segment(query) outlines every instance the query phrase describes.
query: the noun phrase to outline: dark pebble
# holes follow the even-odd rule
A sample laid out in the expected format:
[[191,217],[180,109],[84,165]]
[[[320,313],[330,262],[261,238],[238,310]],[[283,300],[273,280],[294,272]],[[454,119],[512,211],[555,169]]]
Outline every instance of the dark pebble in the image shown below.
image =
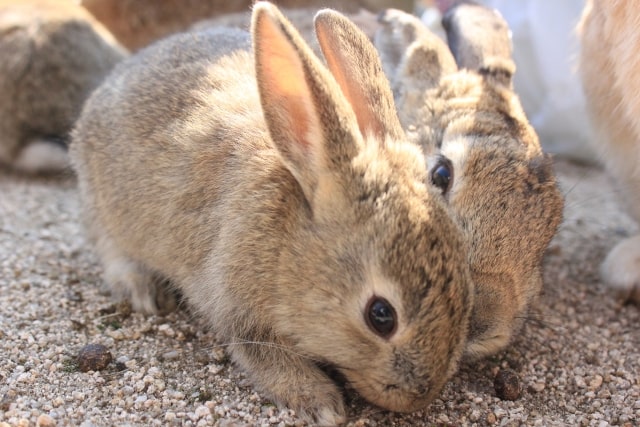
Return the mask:
[[0,400],[0,411],[6,412],[9,411],[12,402],[13,403],[14,402],[16,397],[17,397],[17,393],[13,390],[9,390]]
[[496,394],[500,399],[513,401],[519,399],[521,392],[521,386],[519,377],[515,372],[509,369],[501,369],[497,374],[494,380],[494,387]]
[[110,364],[113,359],[110,352],[106,346],[99,344],[89,344],[82,348],[79,353],[77,359],[79,370],[83,372],[92,371],[98,371],[106,368]]

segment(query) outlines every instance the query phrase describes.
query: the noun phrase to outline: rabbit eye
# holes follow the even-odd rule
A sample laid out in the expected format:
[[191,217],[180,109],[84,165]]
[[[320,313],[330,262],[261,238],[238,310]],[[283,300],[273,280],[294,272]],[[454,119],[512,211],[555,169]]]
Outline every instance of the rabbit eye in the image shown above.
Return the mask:
[[383,338],[389,338],[396,331],[396,313],[392,305],[384,298],[373,296],[368,302],[365,311],[365,319],[368,326],[372,331]]
[[434,185],[440,189],[443,195],[447,193],[451,187],[453,182],[453,166],[450,160],[445,157],[440,157],[431,171],[430,176],[431,181]]

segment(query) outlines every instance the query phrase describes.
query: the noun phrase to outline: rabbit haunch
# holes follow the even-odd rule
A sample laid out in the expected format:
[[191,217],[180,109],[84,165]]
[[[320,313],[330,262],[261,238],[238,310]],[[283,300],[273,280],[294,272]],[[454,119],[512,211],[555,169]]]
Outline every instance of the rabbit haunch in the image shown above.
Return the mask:
[[157,43],[123,62],[87,102],[73,135],[71,154],[78,177],[87,225],[105,269],[105,281],[117,296],[131,299],[136,308],[152,312],[166,295],[157,276],[168,279],[229,345],[231,356],[269,397],[317,424],[335,424],[344,421],[344,404],[339,389],[317,364],[332,364],[367,400],[391,410],[410,411],[427,406],[455,370],[465,343],[473,295],[464,240],[439,189],[430,185],[421,149],[405,141],[388,84],[373,46],[355,26],[336,12],[322,11],[316,17],[316,30],[330,73],[276,8],[264,2],[253,7],[253,53],[248,35],[239,30],[221,29],[179,35]]

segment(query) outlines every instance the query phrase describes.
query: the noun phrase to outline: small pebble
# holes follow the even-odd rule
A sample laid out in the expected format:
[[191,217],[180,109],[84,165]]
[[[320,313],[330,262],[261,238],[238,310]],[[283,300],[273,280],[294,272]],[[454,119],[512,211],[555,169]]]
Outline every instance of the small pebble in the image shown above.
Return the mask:
[[545,390],[545,383],[541,382],[536,382],[538,383],[534,383],[529,386],[529,391],[532,392],[539,393]]
[[170,351],[169,351],[160,355],[161,360],[165,360],[168,361],[172,360],[176,360],[180,357],[180,353],[178,351],[172,350]]
[[494,382],[494,388],[497,396],[502,400],[508,400],[513,401],[519,399],[521,392],[521,387],[519,377],[513,370],[507,369],[501,369],[496,375]]
[[206,351],[202,350],[198,351],[196,351],[194,356],[195,356],[196,363],[197,362],[203,365],[207,365],[211,362],[211,358],[210,354]]
[[55,420],[50,416],[46,414],[42,414],[38,416],[36,423],[36,427],[54,427],[56,424]]
[[487,424],[493,425],[494,424],[497,422],[497,418],[495,414],[491,412],[487,415],[486,420]]
[[17,393],[13,390],[9,390],[0,400],[0,411],[4,412],[9,411],[11,404],[15,399],[17,395]]
[[589,389],[594,390],[595,390],[599,389],[603,382],[603,377],[599,375],[595,375],[593,379],[589,382]]
[[83,372],[91,371],[96,371],[104,369],[109,365],[113,358],[110,352],[106,346],[99,344],[89,344],[82,348],[77,356],[78,368]]

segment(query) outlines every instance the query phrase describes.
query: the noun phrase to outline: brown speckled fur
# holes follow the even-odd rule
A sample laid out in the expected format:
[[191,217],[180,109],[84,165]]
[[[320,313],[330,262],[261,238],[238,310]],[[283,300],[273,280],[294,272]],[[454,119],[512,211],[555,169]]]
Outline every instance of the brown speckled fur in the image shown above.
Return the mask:
[[[130,298],[136,310],[155,311],[164,291],[152,276],[168,277],[227,344],[233,359],[247,371],[254,384],[275,401],[291,408],[311,422],[331,425],[345,420],[341,392],[317,364],[333,365],[368,400],[389,410],[410,411],[426,407],[454,372],[465,345],[473,292],[467,261],[467,247],[441,192],[429,184],[422,151],[407,140],[396,115],[391,92],[375,50],[365,36],[341,15],[327,10],[316,17],[316,30],[331,70],[331,75],[273,5],[261,2],[254,10],[252,30],[255,60],[250,53],[249,35],[239,30],[221,29],[175,36],[140,52],[120,65],[88,101],[76,128],[71,149],[89,229],[105,267],[105,280],[117,296]],[[365,304],[374,295],[385,297],[397,311],[397,331],[386,339],[372,332],[365,320]]]
[[402,124],[409,136],[423,148],[429,165],[433,165],[440,154],[448,157],[454,165],[454,183],[447,198],[470,246],[469,261],[475,286],[475,303],[466,355],[473,358],[492,354],[505,347],[527,316],[528,308],[542,287],[540,266],[543,254],[561,221],[563,201],[555,179],[551,161],[542,151],[537,136],[531,127],[511,86],[511,77],[515,69],[510,57],[511,49],[507,26],[500,17],[480,6],[462,3],[444,17],[452,52],[439,38],[427,30],[417,18],[402,12],[391,10],[381,17],[383,27],[376,37],[376,46],[381,54],[385,71],[390,78]]

